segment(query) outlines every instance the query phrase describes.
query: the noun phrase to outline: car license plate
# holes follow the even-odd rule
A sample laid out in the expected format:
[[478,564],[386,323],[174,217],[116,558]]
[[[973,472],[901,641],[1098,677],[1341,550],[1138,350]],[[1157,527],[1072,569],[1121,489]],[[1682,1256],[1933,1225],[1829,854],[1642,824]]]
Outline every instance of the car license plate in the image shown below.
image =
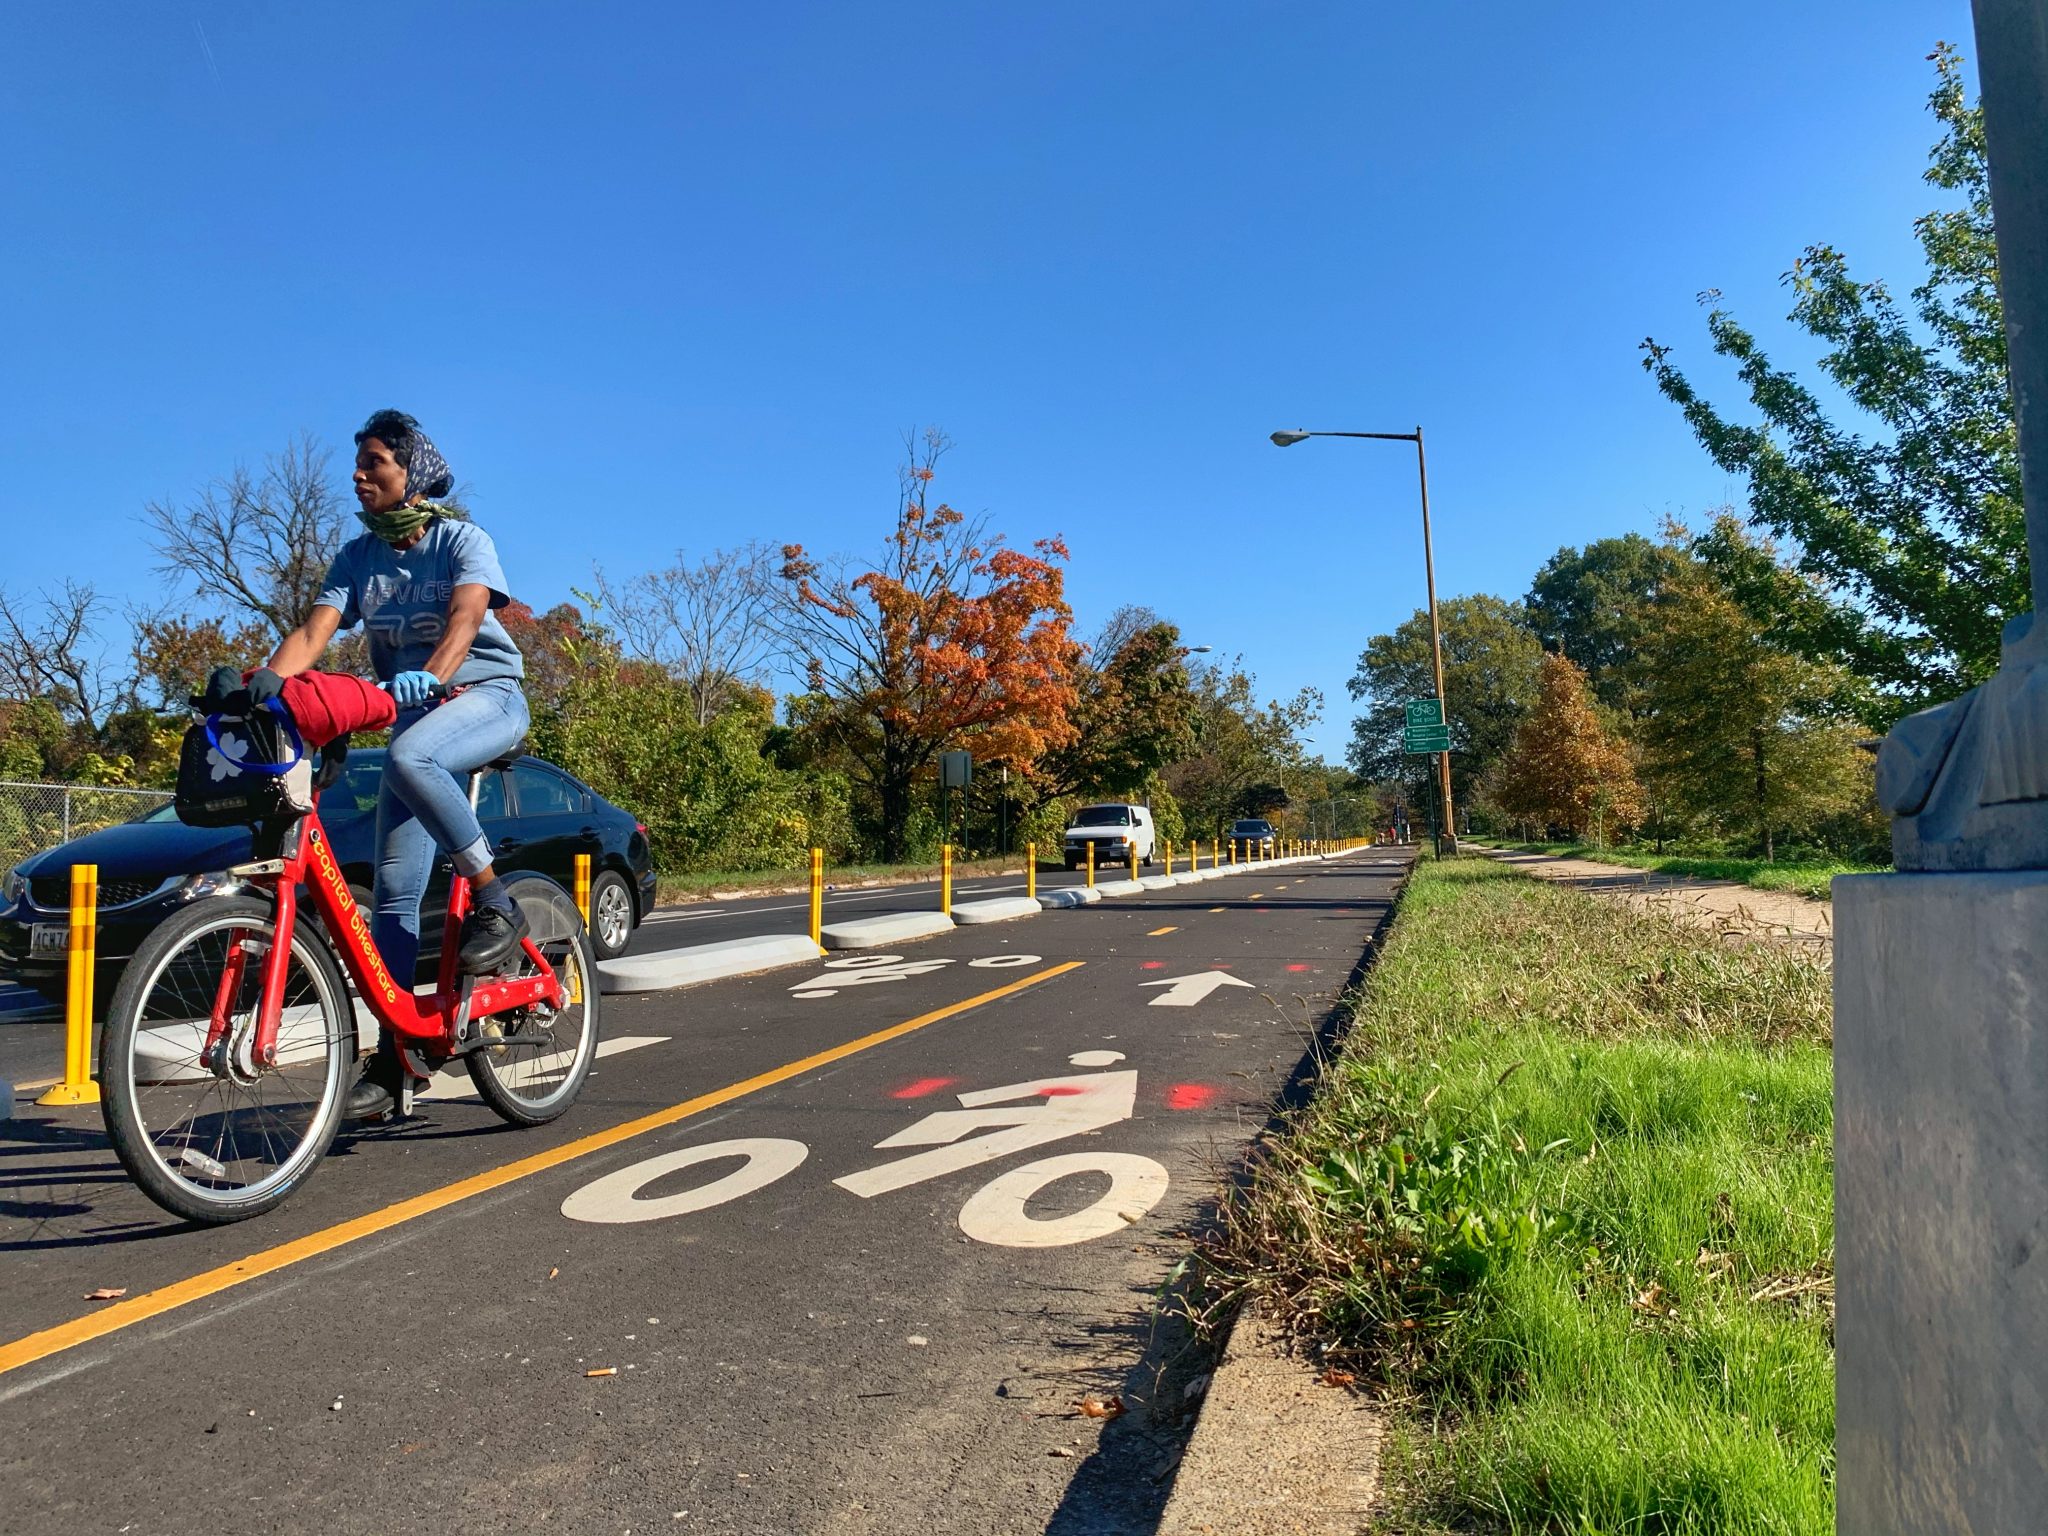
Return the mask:
[[58,923],[39,923],[32,926],[30,950],[32,956],[62,955],[68,953],[69,925]]

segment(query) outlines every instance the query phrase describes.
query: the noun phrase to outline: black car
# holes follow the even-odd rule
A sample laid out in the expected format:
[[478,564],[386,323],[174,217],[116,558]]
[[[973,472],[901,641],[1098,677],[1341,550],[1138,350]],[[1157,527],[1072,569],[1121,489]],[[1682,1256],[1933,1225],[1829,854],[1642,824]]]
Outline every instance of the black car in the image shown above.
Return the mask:
[[1229,834],[1230,839],[1240,845],[1248,855],[1256,857],[1272,856],[1276,849],[1276,833],[1271,823],[1263,819],[1241,819],[1234,822]]
[[[81,837],[29,858],[0,878],[0,981],[18,981],[61,1001],[66,987],[70,870],[75,863],[99,866],[96,1009],[103,1012],[122,967],[152,929],[185,904],[232,890],[235,882],[221,872],[253,856],[250,828],[187,828],[168,804],[140,818]],[[593,943],[601,958],[617,955],[653,904],[656,884],[646,828],[554,764],[528,756],[484,775],[478,802],[480,820],[501,872],[536,871],[572,890],[576,854],[592,855],[591,923]],[[375,806],[385,754],[381,749],[351,752],[341,779],[320,796],[319,811],[358,903],[368,910],[374,866]],[[451,868],[446,854],[439,854],[422,908],[421,981],[433,976]]]

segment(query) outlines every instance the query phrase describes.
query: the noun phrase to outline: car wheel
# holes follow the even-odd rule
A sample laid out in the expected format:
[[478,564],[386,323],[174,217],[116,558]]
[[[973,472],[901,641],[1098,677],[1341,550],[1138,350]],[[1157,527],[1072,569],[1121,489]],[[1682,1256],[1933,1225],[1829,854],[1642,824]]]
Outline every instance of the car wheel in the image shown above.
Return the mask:
[[615,871],[604,871],[593,882],[590,895],[590,926],[593,946],[599,959],[614,958],[625,950],[630,940],[634,924],[634,903],[630,889],[625,880]]

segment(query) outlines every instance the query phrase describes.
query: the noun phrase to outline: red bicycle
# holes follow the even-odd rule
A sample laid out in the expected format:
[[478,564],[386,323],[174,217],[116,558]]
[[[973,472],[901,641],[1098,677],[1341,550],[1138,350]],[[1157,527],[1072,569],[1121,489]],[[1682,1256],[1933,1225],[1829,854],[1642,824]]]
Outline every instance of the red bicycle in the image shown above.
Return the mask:
[[[336,860],[318,813],[318,792],[336,782],[348,743],[342,738],[326,747],[307,813],[258,827],[257,859],[227,871],[244,889],[197,905],[157,928],[129,963],[108,1008],[99,1069],[105,1125],[124,1168],[156,1204],[191,1221],[222,1225],[270,1211],[310,1176],[333,1142],[361,1050],[358,1009],[393,1032],[413,1074],[423,1078],[459,1060],[483,1101],[507,1122],[531,1126],[554,1120],[573,1103],[587,1077],[598,1045],[599,1005],[595,953],[570,895],[544,876],[514,876],[507,884],[532,929],[508,974],[480,979],[459,976],[455,938],[470,902],[467,878],[451,879],[437,985],[424,995],[389,974]],[[310,896],[318,923],[300,922],[302,889]],[[521,747],[485,767],[498,769],[524,753]],[[409,1080],[397,1113],[412,1112]],[[475,806],[482,769],[468,780]]]

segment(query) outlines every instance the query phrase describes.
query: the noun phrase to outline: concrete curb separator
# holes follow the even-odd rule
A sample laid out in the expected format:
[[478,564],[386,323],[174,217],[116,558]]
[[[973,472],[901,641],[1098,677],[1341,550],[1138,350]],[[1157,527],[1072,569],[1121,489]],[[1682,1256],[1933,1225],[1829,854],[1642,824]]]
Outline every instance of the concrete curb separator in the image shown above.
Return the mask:
[[1000,897],[969,902],[955,902],[952,909],[953,921],[960,925],[977,925],[1039,915],[1044,910],[1039,901],[1030,897]]
[[602,992],[610,994],[663,990],[748,974],[785,965],[809,963],[819,959],[818,947],[805,935],[762,935],[600,961],[598,967]]
[[1035,899],[1042,910],[1079,907],[1101,901],[1100,891],[1085,887],[1063,887],[1051,889]]
[[936,909],[876,915],[823,926],[822,934],[824,946],[832,950],[856,949],[881,946],[932,936],[949,931],[955,926],[952,918]]

